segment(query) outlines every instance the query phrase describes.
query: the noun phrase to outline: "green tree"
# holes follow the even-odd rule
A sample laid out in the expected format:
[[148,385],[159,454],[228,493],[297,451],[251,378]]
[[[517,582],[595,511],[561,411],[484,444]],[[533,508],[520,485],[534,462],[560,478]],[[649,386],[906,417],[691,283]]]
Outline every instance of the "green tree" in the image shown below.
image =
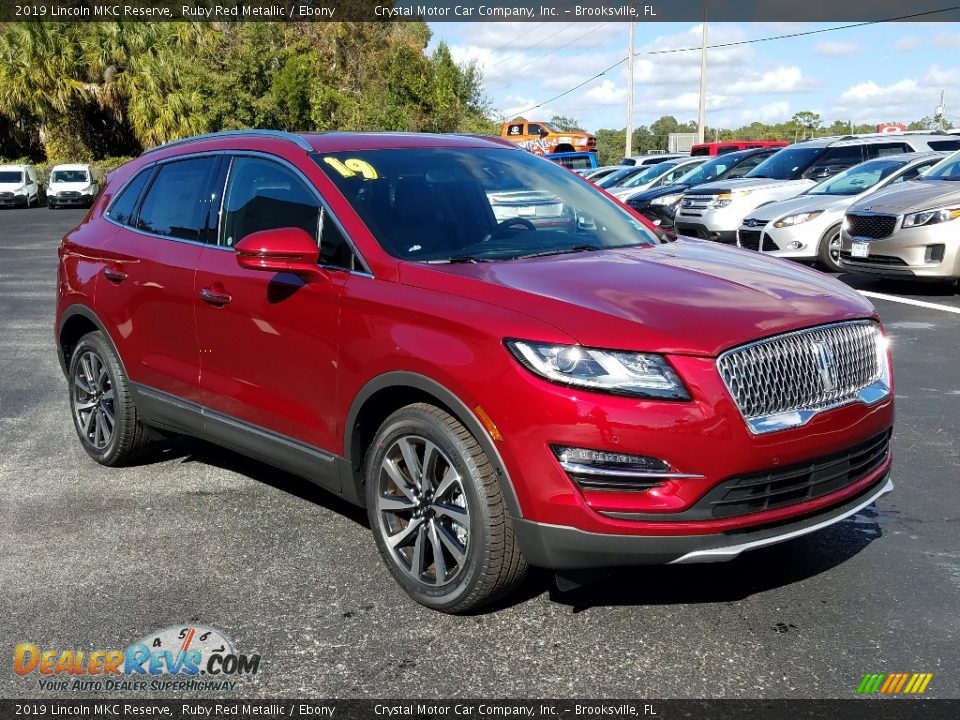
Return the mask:
[[583,132],[584,128],[580,126],[579,122],[575,119],[571,117],[560,115],[555,115],[549,120],[549,124],[553,127],[558,130],[570,132]]

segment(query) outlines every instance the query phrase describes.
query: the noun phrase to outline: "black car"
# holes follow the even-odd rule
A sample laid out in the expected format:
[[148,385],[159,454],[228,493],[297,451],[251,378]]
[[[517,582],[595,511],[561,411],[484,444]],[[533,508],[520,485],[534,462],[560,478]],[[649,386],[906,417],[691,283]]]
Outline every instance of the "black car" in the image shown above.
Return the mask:
[[675,213],[684,192],[691,187],[718,180],[742,177],[761,162],[782,148],[758,148],[723,154],[704,163],[680,178],[676,183],[640,192],[628,198],[625,202],[656,224],[666,229],[673,229]]

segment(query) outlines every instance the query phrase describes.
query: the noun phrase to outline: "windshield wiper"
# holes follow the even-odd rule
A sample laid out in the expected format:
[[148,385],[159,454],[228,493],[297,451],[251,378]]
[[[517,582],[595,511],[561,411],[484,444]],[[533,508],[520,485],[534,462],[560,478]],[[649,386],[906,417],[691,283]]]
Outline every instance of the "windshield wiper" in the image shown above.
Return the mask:
[[584,244],[569,248],[565,248],[520,255],[512,259],[524,259],[548,256],[554,255],[569,254],[584,252],[589,252],[601,250],[602,248],[598,246],[590,244]]

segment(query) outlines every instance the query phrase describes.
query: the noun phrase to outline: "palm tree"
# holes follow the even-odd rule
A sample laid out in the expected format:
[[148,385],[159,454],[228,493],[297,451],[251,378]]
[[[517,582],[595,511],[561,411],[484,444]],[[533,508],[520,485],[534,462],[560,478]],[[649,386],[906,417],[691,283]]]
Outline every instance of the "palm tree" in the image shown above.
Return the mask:
[[33,118],[37,124],[39,139],[50,156],[55,156],[57,144],[70,141],[70,126],[76,107],[87,99],[87,89],[83,79],[84,70],[80,40],[81,24],[25,22],[5,24],[0,31],[0,112],[14,119]]

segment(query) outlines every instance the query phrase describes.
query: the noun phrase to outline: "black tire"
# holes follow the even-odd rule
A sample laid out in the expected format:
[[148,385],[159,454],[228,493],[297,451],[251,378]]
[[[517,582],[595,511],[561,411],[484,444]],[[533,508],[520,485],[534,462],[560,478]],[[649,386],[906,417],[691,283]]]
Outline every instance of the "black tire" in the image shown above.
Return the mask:
[[839,255],[841,226],[838,224],[827,230],[821,238],[818,247],[818,263],[820,268],[828,272],[838,273],[845,272],[839,263]]
[[132,462],[140,456],[150,443],[150,434],[140,419],[129,389],[129,384],[115,350],[100,332],[92,332],[82,337],[72,352],[68,371],[69,399],[72,419],[82,446],[89,456],[102,465],[119,466]]
[[[371,527],[378,549],[393,577],[413,599],[429,608],[448,613],[470,612],[511,592],[522,581],[528,567],[516,543],[512,520],[506,508],[493,466],[472,434],[450,414],[434,406],[420,402],[400,409],[389,416],[380,428],[367,456],[365,469],[366,503]],[[429,501],[421,499],[419,506],[397,486],[383,463],[407,443],[414,447],[422,441],[425,448],[415,461],[424,464],[430,442],[436,449],[428,480],[424,483],[437,492],[426,491]],[[399,502],[420,510],[383,510],[382,502]],[[394,549],[388,540],[405,534],[414,538],[413,543],[400,542]],[[421,512],[419,531],[407,532],[414,521],[414,512]],[[466,526],[447,517],[452,509],[466,519]],[[392,466],[404,477],[409,477],[406,461]],[[458,562],[450,547],[462,551],[463,561]],[[422,541],[421,561],[413,560]],[[407,490],[419,494],[415,484],[407,483]],[[436,561],[435,548],[439,548],[442,563]],[[451,469],[456,476],[456,482],[449,481]],[[445,484],[455,488],[444,493]],[[397,492],[386,492],[392,486]]]
[[52,210],[56,209],[56,205],[52,202],[54,201],[48,199],[47,204],[48,208]]

